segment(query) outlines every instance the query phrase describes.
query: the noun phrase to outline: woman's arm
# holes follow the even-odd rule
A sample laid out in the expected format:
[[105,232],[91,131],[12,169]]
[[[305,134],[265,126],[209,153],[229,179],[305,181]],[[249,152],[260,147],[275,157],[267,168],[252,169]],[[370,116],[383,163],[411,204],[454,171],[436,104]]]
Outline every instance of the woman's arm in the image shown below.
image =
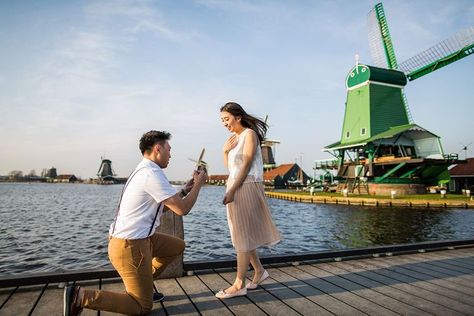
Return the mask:
[[248,130],[250,131],[245,135],[245,140],[243,150],[243,160],[242,167],[236,177],[235,181],[225,194],[223,202],[225,204],[233,202],[234,198],[235,191],[240,187],[246,178],[250,170],[258,145],[258,141],[256,133],[252,130]]

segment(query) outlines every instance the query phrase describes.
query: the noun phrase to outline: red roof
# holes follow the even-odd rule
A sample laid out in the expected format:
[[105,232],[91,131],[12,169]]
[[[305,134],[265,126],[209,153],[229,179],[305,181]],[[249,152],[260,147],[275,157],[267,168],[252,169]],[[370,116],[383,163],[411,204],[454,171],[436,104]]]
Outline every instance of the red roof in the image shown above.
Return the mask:
[[288,173],[295,165],[296,164],[283,164],[281,165],[268,171],[264,172],[263,176],[264,180],[269,181],[273,180],[278,176],[284,177],[284,175]]
[[228,175],[209,175],[208,177],[208,181],[212,181],[210,180],[217,181],[226,181],[228,177]]
[[474,158],[467,158],[467,163],[461,164],[459,164],[450,169],[449,172],[451,176],[459,177],[464,176],[474,176]]

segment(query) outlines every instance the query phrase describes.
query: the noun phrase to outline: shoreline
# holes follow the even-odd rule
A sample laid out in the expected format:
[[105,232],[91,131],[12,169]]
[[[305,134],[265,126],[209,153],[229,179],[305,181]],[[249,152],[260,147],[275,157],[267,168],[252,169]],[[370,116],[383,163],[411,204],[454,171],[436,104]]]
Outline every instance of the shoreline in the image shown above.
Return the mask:
[[406,196],[401,196],[394,198],[379,196],[348,196],[346,197],[339,194],[330,194],[318,193],[314,195],[310,195],[309,193],[297,193],[283,192],[265,191],[266,197],[304,203],[325,204],[334,204],[379,207],[393,207],[416,208],[460,208],[469,209],[474,208],[474,201],[467,197],[456,199],[458,198],[430,198],[410,198]]

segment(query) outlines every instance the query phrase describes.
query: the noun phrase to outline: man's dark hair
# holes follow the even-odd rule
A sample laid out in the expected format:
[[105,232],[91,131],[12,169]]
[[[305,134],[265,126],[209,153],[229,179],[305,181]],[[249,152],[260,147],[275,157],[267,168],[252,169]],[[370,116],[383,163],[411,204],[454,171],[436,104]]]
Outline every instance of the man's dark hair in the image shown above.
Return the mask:
[[142,154],[144,155],[145,151],[152,149],[151,148],[158,143],[166,141],[170,139],[171,138],[171,134],[165,131],[158,131],[152,130],[150,131],[145,133],[141,138],[139,144],[139,148]]

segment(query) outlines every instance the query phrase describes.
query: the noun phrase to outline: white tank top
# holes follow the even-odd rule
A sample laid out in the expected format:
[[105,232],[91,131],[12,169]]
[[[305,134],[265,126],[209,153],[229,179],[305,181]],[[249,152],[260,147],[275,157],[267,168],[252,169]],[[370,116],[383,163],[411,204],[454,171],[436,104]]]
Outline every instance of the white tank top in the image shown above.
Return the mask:
[[[251,130],[247,128],[239,135],[237,135],[237,145],[233,149],[229,151],[228,156],[228,160],[229,178],[233,180],[237,177],[242,167],[243,163],[243,151],[246,135]],[[263,182],[263,163],[261,149],[258,143],[255,155],[254,155],[249,172],[244,182]]]

